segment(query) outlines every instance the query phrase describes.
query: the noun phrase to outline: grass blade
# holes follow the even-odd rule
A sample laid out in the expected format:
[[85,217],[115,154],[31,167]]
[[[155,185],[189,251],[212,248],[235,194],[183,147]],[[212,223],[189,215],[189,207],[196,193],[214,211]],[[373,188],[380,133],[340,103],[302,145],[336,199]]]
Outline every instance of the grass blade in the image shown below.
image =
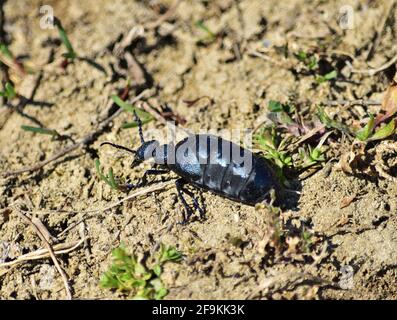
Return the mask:
[[380,140],[388,137],[394,133],[395,131],[395,120],[393,119],[386,125],[376,131],[368,140],[372,141],[375,140]]
[[365,126],[365,127],[360,130],[356,132],[356,136],[360,141],[364,141],[368,140],[372,133],[375,127],[375,119],[373,115],[371,114],[370,113],[370,118],[368,122]]
[[135,111],[139,118],[141,118],[142,121],[150,119],[151,120],[153,119],[152,115],[149,113],[145,111],[135,107],[122,100],[118,95],[112,95],[111,98],[118,106],[128,112],[133,114],[134,112]]
[[13,59],[13,55],[12,54],[8,48],[8,46],[2,43],[0,43],[0,51],[2,55],[9,59]]
[[58,18],[54,18],[54,21],[58,31],[60,37],[68,52],[65,54],[63,55],[67,58],[72,59],[76,58],[76,54],[71,43],[72,42],[70,42],[65,30],[62,25],[59,19]]
[[23,130],[32,132],[36,133],[49,135],[54,136],[58,135],[57,131],[51,129],[36,127],[29,126],[23,125],[21,127]]

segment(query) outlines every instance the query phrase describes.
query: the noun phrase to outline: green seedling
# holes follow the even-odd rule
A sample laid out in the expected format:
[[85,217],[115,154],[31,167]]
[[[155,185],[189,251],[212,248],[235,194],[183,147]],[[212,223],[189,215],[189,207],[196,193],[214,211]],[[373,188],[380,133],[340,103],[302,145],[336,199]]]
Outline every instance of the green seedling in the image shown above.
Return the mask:
[[204,22],[200,20],[195,23],[195,26],[199,29],[204,32],[205,36],[197,41],[199,42],[197,43],[208,44],[209,44],[213,42],[216,38],[216,34],[209,29],[204,23]]
[[301,250],[306,253],[308,253],[310,252],[310,248],[312,244],[312,234],[306,230],[303,230],[301,234]]
[[278,101],[270,100],[268,104],[268,108],[270,112],[274,114],[276,118],[276,122],[287,126],[293,124],[294,124],[294,122],[290,115],[291,114],[295,111],[295,107],[293,105],[287,104],[282,104],[282,103]]
[[323,75],[318,74],[319,70],[319,66],[317,58],[314,54],[307,53],[303,51],[299,51],[296,55],[295,53],[296,58],[304,64],[312,73],[316,73],[315,76],[315,80],[318,84],[326,82],[337,78],[337,71],[333,70]]
[[299,51],[295,56],[296,56],[298,60],[302,61],[309,70],[314,70],[318,69],[318,62],[316,56],[312,54],[309,54],[303,51]]
[[154,265],[153,269],[154,273],[159,277],[162,271],[162,265],[167,262],[169,261],[178,262],[182,260],[182,255],[180,251],[179,251],[175,248],[171,246],[166,246],[161,243],[160,246],[160,251],[157,259],[157,263]]
[[35,133],[48,135],[52,136],[56,136],[59,135],[56,130],[48,129],[47,128],[35,127],[23,125],[22,124],[21,128],[26,131],[34,132]]
[[41,127],[37,127],[22,125],[21,128],[26,131],[28,131],[39,134],[48,135],[52,136],[52,140],[67,140],[65,139],[71,140],[74,144],[75,142],[69,135],[63,135],[59,133],[55,130]]
[[371,141],[384,139],[390,136],[394,133],[395,133],[396,128],[395,119],[394,119],[389,122],[389,123],[378,129],[375,132],[369,139]]
[[139,262],[135,256],[127,254],[125,248],[121,246],[112,251],[113,263],[108,271],[104,273],[100,279],[100,283],[101,287],[119,290],[133,296],[134,299],[154,299],[159,300],[164,298],[169,293],[161,280],[162,267],[165,263],[170,261],[177,262],[181,260],[182,254],[173,247],[161,244],[159,254],[155,260],[156,261],[153,268],[148,267]]
[[270,160],[273,162],[281,169],[292,166],[292,157],[288,155],[286,151],[282,151],[284,146],[288,139],[284,139],[279,142],[279,137],[274,126],[262,128],[258,134],[254,136],[254,141],[263,152],[265,158]]
[[7,45],[6,45],[2,43],[0,43],[0,51],[1,55],[2,55],[8,59],[13,60],[11,59],[15,59],[14,58],[12,54]]
[[272,100],[270,100],[268,104],[268,107],[269,111],[274,112],[285,112],[288,114],[292,114],[295,110],[295,106],[291,105],[292,104],[284,103],[284,104],[278,101]]
[[365,141],[369,139],[373,132],[375,127],[375,119],[372,113],[368,116],[370,117],[369,120],[366,125],[362,129],[358,130],[355,134],[357,138],[361,141]]
[[302,168],[302,169],[307,168],[314,165],[319,163],[325,161],[324,147],[323,146],[325,142],[328,137],[332,132],[325,133],[315,148],[313,148],[309,145],[307,146],[308,150],[307,151],[304,147],[299,149],[299,155],[301,160],[301,164],[298,166]]
[[332,71],[324,75],[316,75],[316,77],[315,79],[318,84],[323,83],[337,78],[337,71],[335,70]]
[[112,189],[121,191],[125,189],[124,188],[116,182],[115,178],[114,177],[113,169],[109,167],[108,174],[109,175],[105,175],[102,170],[100,166],[100,162],[99,159],[95,159],[95,162],[96,170],[98,174],[101,179],[102,180],[112,188]]
[[108,174],[109,175],[105,175],[102,170],[100,166],[100,162],[99,159],[95,159],[95,162],[96,170],[101,179],[102,180],[109,185],[112,189],[116,190],[120,190],[120,186],[119,185],[116,181],[114,177],[113,169],[109,167]]
[[323,107],[319,106],[317,106],[317,115],[321,123],[325,125],[328,128],[333,128],[343,132],[349,135],[351,135],[352,134],[350,130],[347,126],[342,123],[335,120],[332,120],[326,113]]
[[[111,98],[113,101],[115,103],[121,108],[127,112],[133,114],[134,114],[135,111],[137,115],[140,119],[142,123],[142,124],[146,124],[154,119],[152,115],[149,113],[141,109],[135,107],[122,100],[119,96],[115,95],[112,95]],[[138,126],[138,123],[136,121],[128,123],[124,123],[121,128],[125,129],[130,128],[134,128]]]
[[24,76],[26,73],[25,66],[24,68],[23,64],[18,61],[11,52],[6,44],[0,43],[0,61],[4,63],[6,65],[11,69],[16,72],[16,74],[20,77]]
[[65,30],[62,25],[60,20],[58,18],[54,18],[54,23],[58,31],[60,38],[67,50],[67,53],[64,53],[63,56],[68,59],[72,60],[76,58],[77,56],[69,39]]
[[16,97],[16,94],[15,89],[11,83],[9,82],[8,81],[5,85],[5,89],[4,91],[0,91],[0,96],[4,97],[10,100]]
[[357,139],[361,141],[369,141],[380,140],[388,137],[394,133],[396,128],[395,125],[395,120],[393,119],[387,124],[382,127],[375,130],[376,124],[374,115],[370,114],[369,117],[370,117],[366,125],[355,133]]

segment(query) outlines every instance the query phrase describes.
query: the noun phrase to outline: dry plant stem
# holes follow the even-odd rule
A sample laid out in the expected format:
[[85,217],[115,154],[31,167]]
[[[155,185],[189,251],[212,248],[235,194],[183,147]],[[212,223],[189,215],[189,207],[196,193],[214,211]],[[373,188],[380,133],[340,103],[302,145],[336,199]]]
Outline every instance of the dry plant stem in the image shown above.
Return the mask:
[[[38,170],[48,164],[60,158],[81,147],[90,144],[98,134],[102,132],[113,120],[123,112],[123,109],[118,109],[116,112],[98,124],[97,128],[83,138],[79,141],[69,146],[55,154],[49,158],[40,162],[36,163],[35,165],[26,167],[13,171],[4,172],[3,177],[6,177],[16,175],[27,172],[32,172]],[[132,101],[133,103],[139,100],[146,95],[147,91],[143,91],[142,93],[135,97]]]
[[32,220],[26,216],[22,210],[16,206],[12,207],[15,209],[17,214],[27,223],[31,225],[36,233],[40,238],[44,244],[48,251],[51,258],[52,259],[57,270],[61,276],[63,281],[67,297],[67,299],[71,300],[72,299],[72,295],[70,290],[69,281],[66,274],[60,265],[55,255],[54,251],[52,247],[38,227],[34,224]]
[[[35,251],[24,254],[18,257],[14,261],[5,262],[0,264],[0,268],[11,267],[19,264],[25,262],[33,260],[37,260],[50,257],[50,253],[47,248],[43,248]],[[52,247],[55,255],[58,255],[68,253],[74,250],[80,246],[84,242],[84,238],[82,240],[71,243],[63,243],[55,245]]]
[[254,50],[247,53],[251,56],[259,58],[269,62],[277,66],[288,69],[290,68],[290,66],[274,59],[258,51]]
[[358,105],[365,106],[372,106],[381,105],[382,103],[381,101],[367,100],[361,99],[358,99],[354,100],[331,100],[327,101],[327,105],[332,106],[337,106],[341,105],[348,106]]
[[[166,126],[172,125],[172,122],[167,121],[164,117],[153,108],[146,102],[142,102],[140,105],[140,107],[150,114],[158,121]],[[177,130],[181,131],[186,134],[191,135],[192,133],[191,131],[187,129],[180,126],[173,125],[173,128],[176,132]]]
[[124,56],[126,60],[130,70],[131,74],[137,85],[142,85],[146,83],[145,75],[143,70],[138,62],[134,56],[134,55],[129,52],[126,52]]
[[[67,232],[75,227],[81,223],[88,218],[87,215],[94,213],[103,212],[111,209],[116,207],[124,202],[146,194],[164,189],[174,183],[174,181],[168,181],[166,182],[160,183],[137,191],[118,201],[109,205],[109,206],[102,208],[88,210],[80,212],[81,214],[78,221],[75,222],[68,226],[66,229],[59,233],[57,238],[64,236]],[[76,213],[76,211],[71,211],[71,213]]]
[[390,14],[395,11],[392,10],[396,2],[395,0],[391,0],[386,8],[381,21],[376,31],[376,33],[370,49],[369,51],[366,59],[367,61],[372,59],[374,55],[375,51],[379,44],[381,39],[381,36],[384,30],[387,21],[390,15]]
[[176,10],[181,2],[181,0],[176,0],[168,10],[155,21],[151,23],[150,22],[145,25],[146,28],[149,29],[154,29],[159,26],[166,21],[171,18],[174,14]]
[[351,71],[352,73],[365,74],[371,76],[375,75],[375,74],[387,69],[392,65],[396,63],[397,61],[397,56],[396,54],[393,58],[381,66],[377,68],[373,69],[356,69],[351,67]]

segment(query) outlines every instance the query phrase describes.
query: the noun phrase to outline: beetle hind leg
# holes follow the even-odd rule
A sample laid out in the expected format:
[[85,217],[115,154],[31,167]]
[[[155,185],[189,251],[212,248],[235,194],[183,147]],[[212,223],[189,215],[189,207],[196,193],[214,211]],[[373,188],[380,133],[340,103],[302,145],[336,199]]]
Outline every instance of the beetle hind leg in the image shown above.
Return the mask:
[[191,191],[184,188],[182,188],[183,193],[184,192],[192,198],[194,208],[199,212],[201,220],[202,219],[205,217],[205,213],[202,207],[200,206],[198,201],[196,197]]
[[204,211],[200,206],[194,194],[190,191],[183,187],[185,185],[186,181],[182,179],[178,179],[175,183],[177,189],[178,197],[181,201],[185,209],[185,212],[182,223],[185,224],[193,214],[193,212],[191,208],[187,202],[185,198],[184,193],[191,197],[192,199],[194,208],[199,212],[201,218],[205,217],[204,216]]

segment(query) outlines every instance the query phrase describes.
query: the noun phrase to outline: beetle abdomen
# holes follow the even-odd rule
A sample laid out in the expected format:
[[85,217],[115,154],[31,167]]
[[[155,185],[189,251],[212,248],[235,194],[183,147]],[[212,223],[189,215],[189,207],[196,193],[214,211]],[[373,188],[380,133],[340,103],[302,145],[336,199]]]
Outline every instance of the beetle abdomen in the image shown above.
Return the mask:
[[176,153],[175,164],[169,163],[170,168],[188,181],[196,185],[233,200],[243,202],[249,204],[254,204],[263,200],[270,189],[275,186],[275,180],[271,168],[267,165],[266,160],[253,154],[249,150],[245,149],[234,143],[216,136],[203,134],[192,136],[181,141],[175,147]]

